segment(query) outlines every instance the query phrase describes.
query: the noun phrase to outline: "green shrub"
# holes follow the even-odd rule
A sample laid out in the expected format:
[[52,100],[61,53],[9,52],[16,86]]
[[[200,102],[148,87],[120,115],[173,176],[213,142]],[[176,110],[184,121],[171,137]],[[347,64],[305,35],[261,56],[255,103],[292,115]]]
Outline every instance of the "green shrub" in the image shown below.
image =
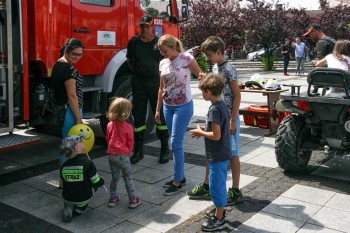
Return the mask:
[[[193,55],[197,62],[201,70],[205,73],[207,72],[207,63],[205,55],[202,53],[199,46],[198,46],[194,48],[193,49]],[[196,77],[192,72],[192,77],[196,78]]]
[[206,57],[202,54],[200,54],[195,57],[198,64],[202,71],[206,73],[207,71],[207,66]]
[[262,61],[264,71],[268,71],[275,70],[274,62],[276,59],[274,55],[272,54],[268,54],[263,56],[262,55],[261,63]]

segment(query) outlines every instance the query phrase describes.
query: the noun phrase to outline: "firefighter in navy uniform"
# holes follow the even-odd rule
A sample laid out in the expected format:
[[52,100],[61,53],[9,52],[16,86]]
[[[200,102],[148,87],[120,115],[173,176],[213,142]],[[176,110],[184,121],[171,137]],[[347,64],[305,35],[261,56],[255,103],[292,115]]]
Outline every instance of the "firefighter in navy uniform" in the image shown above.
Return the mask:
[[[154,19],[149,15],[141,16],[140,23],[140,28],[141,32],[139,37],[134,37],[129,40],[127,48],[127,60],[129,67],[133,74],[131,80],[133,96],[133,109],[132,111],[134,119],[134,137],[135,143],[134,152],[130,159],[131,163],[134,164],[143,158],[143,146],[146,127],[146,119],[148,100],[150,103],[153,113],[155,113],[156,109],[159,85],[160,80],[159,75],[159,63],[162,59],[157,44],[159,39],[153,33]],[[156,124],[156,133],[161,142],[161,147],[159,161],[161,163],[167,163],[169,160],[169,149],[168,142],[169,136],[163,113],[161,113],[161,124]]]
[[71,221],[74,216],[82,214],[87,208],[90,200],[99,187],[101,187],[104,183],[104,179],[100,177],[93,162],[88,159],[87,155],[82,152],[87,148],[82,140],[87,135],[83,133],[79,135],[72,135],[63,139],[60,146],[61,154],[66,156],[69,159],[64,163],[60,169],[60,175],[63,182],[63,189],[62,194],[64,201],[63,220],[67,222]]

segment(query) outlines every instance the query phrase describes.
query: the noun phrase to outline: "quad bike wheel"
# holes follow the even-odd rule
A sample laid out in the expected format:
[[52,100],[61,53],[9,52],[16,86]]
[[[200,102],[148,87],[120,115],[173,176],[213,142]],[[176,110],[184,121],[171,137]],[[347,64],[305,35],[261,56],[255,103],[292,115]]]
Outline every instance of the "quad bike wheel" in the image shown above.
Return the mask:
[[310,129],[305,127],[305,122],[303,117],[296,115],[292,115],[285,118],[281,123],[279,127],[276,135],[275,144],[275,152],[277,161],[280,167],[286,171],[297,172],[302,170],[306,168],[311,157],[312,151],[307,151],[301,150],[301,146],[306,138],[310,136]]

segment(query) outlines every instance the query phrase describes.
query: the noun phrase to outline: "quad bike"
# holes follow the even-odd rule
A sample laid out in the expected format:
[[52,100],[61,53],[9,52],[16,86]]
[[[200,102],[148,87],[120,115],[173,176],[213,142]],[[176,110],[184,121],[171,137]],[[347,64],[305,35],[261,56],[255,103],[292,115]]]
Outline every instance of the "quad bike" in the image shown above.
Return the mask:
[[[291,85],[291,95],[281,95],[279,101],[276,105],[277,111],[283,111],[292,112],[292,114],[284,119],[281,123],[277,131],[275,142],[275,152],[277,161],[280,167],[286,171],[296,172],[305,169],[309,162],[312,152],[318,150],[323,150],[327,156],[326,161],[335,155],[344,155],[350,153],[350,73],[340,69],[324,68],[316,68],[310,72],[307,78],[308,88],[306,94],[300,94],[300,86]],[[339,95],[332,97],[324,91],[330,88],[343,88]]]

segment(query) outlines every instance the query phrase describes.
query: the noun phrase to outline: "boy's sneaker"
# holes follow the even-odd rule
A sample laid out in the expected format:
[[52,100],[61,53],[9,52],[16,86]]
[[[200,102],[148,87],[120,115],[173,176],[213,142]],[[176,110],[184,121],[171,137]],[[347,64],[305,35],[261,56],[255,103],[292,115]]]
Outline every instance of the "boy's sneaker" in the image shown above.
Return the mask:
[[114,207],[121,202],[121,199],[118,195],[118,197],[111,199],[109,199],[108,206],[110,207]]
[[196,199],[211,200],[210,191],[205,189],[204,187],[204,183],[203,183],[196,185],[192,190],[187,192],[187,195],[188,193],[190,199]]
[[165,192],[164,195],[166,196],[170,196],[174,195],[182,190],[182,186],[181,184],[178,186],[176,186],[172,184],[171,185]]
[[[173,180],[172,180],[168,182],[166,182],[163,186],[163,188],[168,188],[173,184]],[[181,180],[180,183],[182,186],[186,185],[186,178],[183,178],[182,182]]]
[[237,201],[239,201],[243,196],[241,190],[238,189],[238,191],[234,189],[230,188],[229,189],[227,195],[227,205],[230,206],[235,205]]
[[209,219],[215,217],[216,209],[217,208],[214,208],[205,212],[205,217]]
[[[205,217],[209,219],[215,217],[216,209],[217,208],[214,208],[205,212]],[[224,217],[226,221],[227,219],[226,212],[223,212],[225,213]]]
[[140,199],[138,197],[134,197],[130,199],[129,202],[128,208],[132,209],[137,207],[142,203]]
[[201,224],[201,229],[204,231],[214,231],[225,228],[226,222],[226,211],[224,211],[224,215],[222,219],[222,220],[217,219],[215,216],[209,219],[208,220],[206,223]]
[[73,215],[74,204],[72,203],[67,203],[69,202],[65,203],[64,204],[63,217],[63,221],[68,222],[72,221]]

